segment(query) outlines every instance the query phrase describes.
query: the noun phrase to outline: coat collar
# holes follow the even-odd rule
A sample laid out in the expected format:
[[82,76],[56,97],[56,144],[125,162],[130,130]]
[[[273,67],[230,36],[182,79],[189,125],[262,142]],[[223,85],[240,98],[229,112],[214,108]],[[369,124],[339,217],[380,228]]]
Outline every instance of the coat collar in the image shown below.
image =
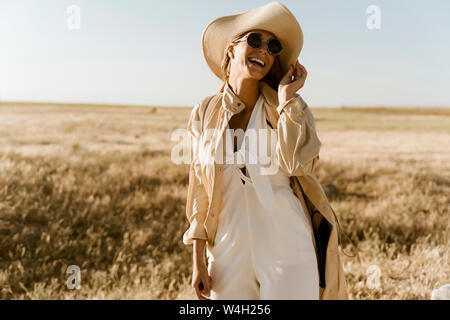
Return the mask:
[[[225,110],[230,112],[234,114],[241,112],[245,108],[245,104],[233,91],[229,86],[227,81],[224,89],[222,97],[222,106]],[[259,81],[259,87],[264,99],[268,106],[274,109],[278,106],[278,96],[277,92],[270,87],[265,81]]]

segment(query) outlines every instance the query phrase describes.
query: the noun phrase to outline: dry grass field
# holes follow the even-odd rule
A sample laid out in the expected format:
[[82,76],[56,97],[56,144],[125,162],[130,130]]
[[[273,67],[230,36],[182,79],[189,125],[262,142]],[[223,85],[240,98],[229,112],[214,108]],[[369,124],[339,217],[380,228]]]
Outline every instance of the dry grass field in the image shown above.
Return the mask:
[[[196,299],[190,286],[192,247],[182,244],[182,236],[188,225],[185,215],[185,204],[188,179],[188,165],[175,165],[170,159],[172,130],[186,126],[190,108],[151,108],[127,106],[63,105],[1,103],[0,108],[0,299]],[[323,184],[349,238],[344,238],[344,250],[355,257],[342,256],[352,299],[429,299],[432,290],[450,282],[450,270],[448,246],[450,191],[450,109],[438,108],[312,108],[320,138],[323,142],[317,174]],[[72,291],[66,287],[68,265],[79,265],[81,272],[81,287]]]

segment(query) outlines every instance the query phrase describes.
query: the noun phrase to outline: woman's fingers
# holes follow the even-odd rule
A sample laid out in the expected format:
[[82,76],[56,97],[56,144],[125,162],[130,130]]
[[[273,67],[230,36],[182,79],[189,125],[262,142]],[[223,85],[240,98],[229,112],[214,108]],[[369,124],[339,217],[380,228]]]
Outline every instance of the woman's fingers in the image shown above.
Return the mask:
[[308,73],[306,69],[303,65],[300,65],[302,69],[303,77],[304,75],[305,79]]
[[301,78],[306,77],[307,73],[306,68],[297,61],[296,65],[295,74],[295,80],[297,80]]
[[300,87],[297,89],[300,89],[304,84],[306,80],[307,74],[306,68],[297,61],[296,68],[295,77],[294,75],[294,80],[297,84]]
[[280,83],[285,84],[289,83],[291,80],[293,74],[295,70],[293,66],[291,64],[288,70],[281,80]]
[[[297,59],[297,61],[295,65],[290,65],[289,69],[288,70],[282,79],[281,78],[280,84],[288,84],[294,81],[296,81],[305,77],[306,77],[307,73],[307,72],[304,66],[300,64]],[[294,79],[292,81],[292,77],[293,75]]]
[[192,286],[194,287],[196,295],[199,300],[211,300],[206,296],[209,296],[211,289],[212,279],[209,274],[208,269],[206,265],[203,260],[203,262],[197,263],[194,264],[192,279]]
[[205,287],[204,285],[203,295],[207,297],[208,297],[209,300],[211,289],[211,280],[209,276],[208,275],[207,279],[205,279],[204,283]]
[[202,281],[204,285],[204,288],[202,292],[208,297],[211,289],[210,277],[207,275],[203,277]]
[[299,89],[303,87],[306,80],[307,74],[306,68],[302,65],[301,65],[297,59],[295,65],[290,65],[289,69],[281,80],[279,84],[279,101],[285,101],[291,98]]
[[195,286],[196,296],[197,294],[198,299],[203,300],[211,300],[208,298],[210,295],[212,282],[212,278],[207,274],[203,276],[202,275],[200,281],[197,282]]
[[197,297],[199,300],[202,300],[202,296],[199,286],[198,282],[195,286],[194,286]]
[[205,287],[203,284],[203,290],[200,289],[199,285],[200,283],[195,286],[195,291],[198,299],[201,300],[210,300],[210,299],[204,296],[203,293],[205,291]]

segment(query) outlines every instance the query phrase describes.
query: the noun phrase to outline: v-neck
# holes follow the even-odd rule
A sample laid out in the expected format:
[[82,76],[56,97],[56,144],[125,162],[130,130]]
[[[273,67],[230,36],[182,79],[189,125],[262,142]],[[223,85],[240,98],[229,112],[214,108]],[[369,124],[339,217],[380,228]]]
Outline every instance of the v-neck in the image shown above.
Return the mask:
[[[255,117],[258,112],[257,108],[258,109],[262,107],[263,101],[262,102],[263,97],[262,94],[260,94],[254,106],[252,111],[245,132],[244,130],[244,135],[243,139],[240,140],[242,141],[238,141],[237,150],[239,150],[245,137],[248,133],[248,129],[254,127],[254,124],[256,120]],[[234,138],[231,134],[231,129],[228,122],[226,129],[227,135],[227,141],[230,141],[230,138],[232,143],[231,144],[230,150],[233,154],[235,152],[233,146],[234,148]],[[228,150],[228,145],[227,148]]]

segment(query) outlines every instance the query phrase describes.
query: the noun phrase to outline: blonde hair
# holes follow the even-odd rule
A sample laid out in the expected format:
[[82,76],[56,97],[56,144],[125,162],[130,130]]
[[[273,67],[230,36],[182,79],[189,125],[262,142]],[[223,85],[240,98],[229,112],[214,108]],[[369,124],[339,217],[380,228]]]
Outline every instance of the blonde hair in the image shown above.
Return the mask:
[[[229,78],[230,74],[231,60],[228,54],[229,48],[230,46],[234,46],[237,42],[239,40],[248,33],[251,31],[246,31],[241,33],[234,36],[226,47],[224,51],[221,67],[223,84],[218,93],[222,93]],[[274,62],[271,68],[267,74],[262,80],[266,82],[270,87],[276,91],[278,91],[278,87],[281,80],[283,76],[281,69],[281,65],[279,60],[279,56],[275,56]]]

